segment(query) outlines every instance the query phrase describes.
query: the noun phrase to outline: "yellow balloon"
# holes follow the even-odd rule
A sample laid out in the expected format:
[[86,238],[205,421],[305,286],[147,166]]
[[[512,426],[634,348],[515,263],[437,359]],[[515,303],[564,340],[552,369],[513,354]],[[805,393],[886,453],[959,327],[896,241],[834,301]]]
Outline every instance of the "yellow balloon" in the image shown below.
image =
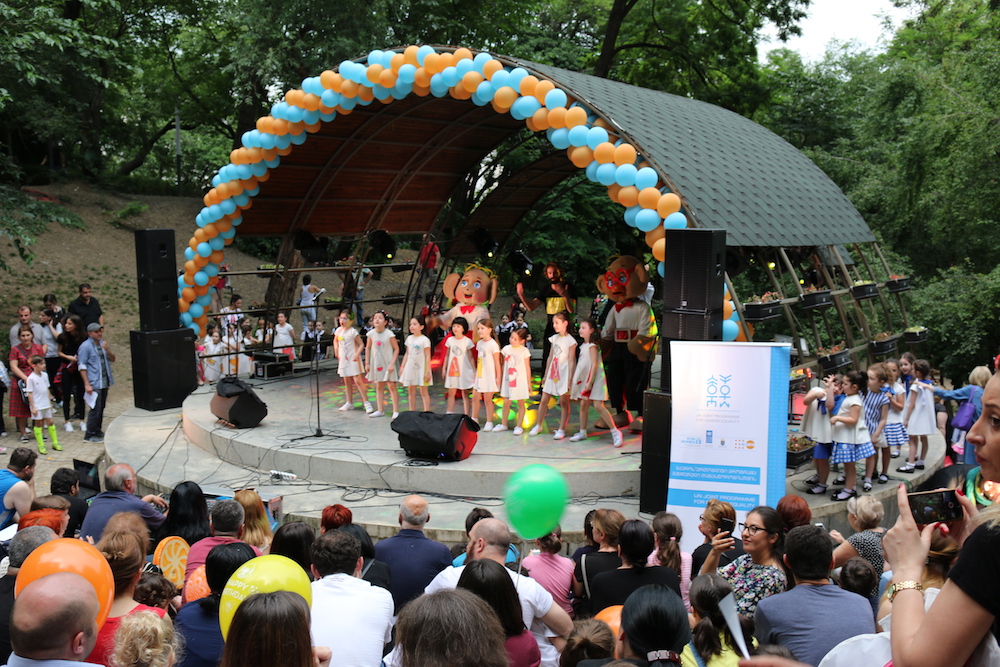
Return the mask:
[[241,603],[254,594],[279,591],[289,591],[301,595],[311,607],[311,587],[309,579],[304,569],[294,561],[284,556],[276,555],[266,555],[252,559],[239,568],[228,581],[222,594],[219,609],[219,618],[222,635],[226,638],[235,613]]

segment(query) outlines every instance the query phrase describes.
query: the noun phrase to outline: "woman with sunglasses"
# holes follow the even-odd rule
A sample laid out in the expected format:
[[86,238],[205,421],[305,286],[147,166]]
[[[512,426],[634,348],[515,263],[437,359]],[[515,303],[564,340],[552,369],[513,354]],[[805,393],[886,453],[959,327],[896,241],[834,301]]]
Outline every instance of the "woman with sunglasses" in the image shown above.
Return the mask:
[[735,541],[728,533],[721,531],[713,537],[711,550],[700,571],[701,575],[716,572],[731,584],[736,598],[738,613],[753,619],[757,604],[760,600],[785,590],[787,578],[782,562],[784,532],[781,518],[775,509],[761,505],[749,512],[744,523],[739,524],[745,554],[726,566],[718,567],[720,556],[733,547]]

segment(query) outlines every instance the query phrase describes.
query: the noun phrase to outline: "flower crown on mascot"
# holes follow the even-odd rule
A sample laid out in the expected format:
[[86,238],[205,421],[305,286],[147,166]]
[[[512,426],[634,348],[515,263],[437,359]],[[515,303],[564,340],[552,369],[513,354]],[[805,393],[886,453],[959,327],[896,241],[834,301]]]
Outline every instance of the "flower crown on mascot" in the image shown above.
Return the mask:
[[610,401],[626,425],[631,419],[631,415],[624,416],[630,410],[635,410],[642,417],[643,394],[649,383],[648,362],[654,352],[657,330],[654,316],[650,304],[640,298],[646,293],[650,277],[643,264],[633,256],[623,255],[614,259],[605,273],[596,280],[597,289],[612,302],[602,330],[602,348],[606,355],[605,365]]
[[444,279],[443,290],[444,295],[455,302],[454,306],[440,316],[440,325],[449,330],[455,317],[464,317],[469,323],[468,335],[476,342],[478,341],[478,323],[490,317],[488,306],[496,300],[499,290],[498,280],[493,272],[475,264],[468,264],[463,274],[451,273]]

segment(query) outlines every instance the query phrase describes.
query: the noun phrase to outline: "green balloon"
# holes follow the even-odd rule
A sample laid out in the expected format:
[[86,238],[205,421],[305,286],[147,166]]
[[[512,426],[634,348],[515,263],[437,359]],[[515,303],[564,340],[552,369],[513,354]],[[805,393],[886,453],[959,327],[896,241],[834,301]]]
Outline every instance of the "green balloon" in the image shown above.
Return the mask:
[[534,539],[548,534],[559,522],[569,497],[569,487],[563,475],[552,467],[542,464],[531,464],[513,473],[504,485],[503,494],[508,516],[513,527],[523,539]]

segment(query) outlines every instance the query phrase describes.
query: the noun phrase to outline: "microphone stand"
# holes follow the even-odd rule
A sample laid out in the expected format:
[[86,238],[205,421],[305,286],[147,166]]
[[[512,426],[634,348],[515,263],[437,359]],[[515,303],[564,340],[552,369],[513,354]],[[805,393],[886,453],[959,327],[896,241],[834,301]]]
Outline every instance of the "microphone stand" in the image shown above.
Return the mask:
[[318,340],[314,341],[313,358],[312,356],[314,379],[314,384],[316,399],[316,405],[317,425],[315,433],[315,437],[323,437],[324,434],[321,428],[320,399],[319,370],[319,362],[320,348]]

